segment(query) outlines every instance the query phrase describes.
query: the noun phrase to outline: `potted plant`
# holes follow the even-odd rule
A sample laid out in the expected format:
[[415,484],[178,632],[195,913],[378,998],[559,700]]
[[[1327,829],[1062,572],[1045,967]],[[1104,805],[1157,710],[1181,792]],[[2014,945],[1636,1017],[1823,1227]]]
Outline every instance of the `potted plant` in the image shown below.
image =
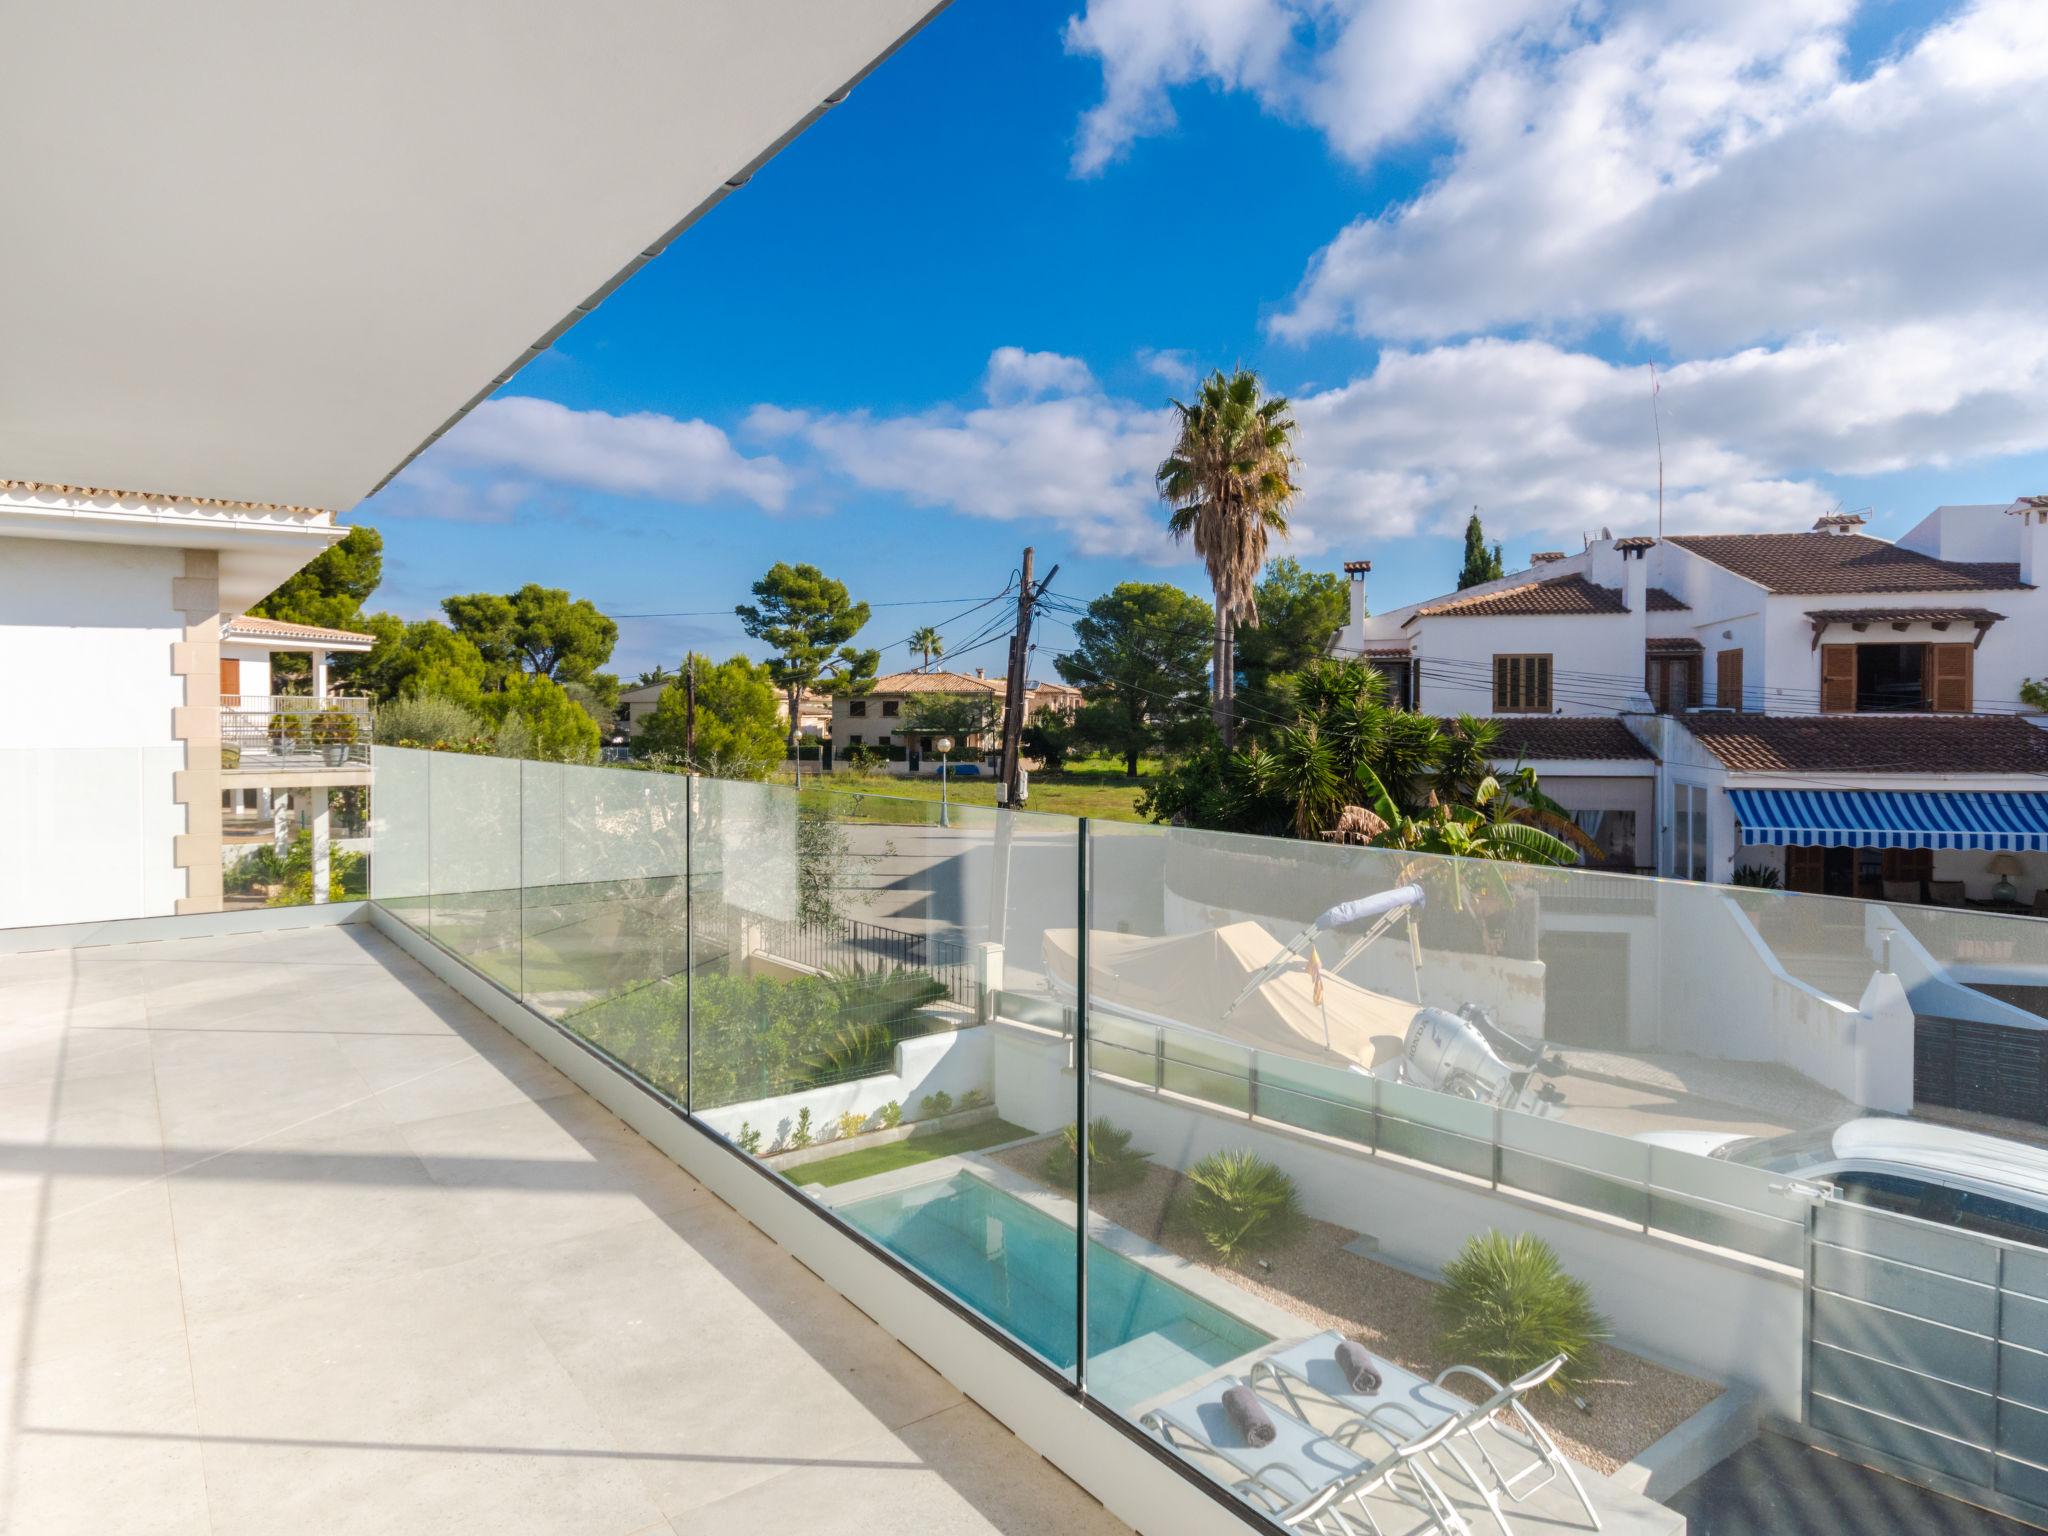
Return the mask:
[[311,738],[320,749],[327,767],[338,768],[346,766],[351,748],[358,737],[358,726],[354,717],[340,710],[324,710],[314,716],[311,722]]
[[270,718],[267,731],[273,753],[280,755],[287,755],[297,750],[304,733],[304,718],[300,715],[283,712],[274,712]]

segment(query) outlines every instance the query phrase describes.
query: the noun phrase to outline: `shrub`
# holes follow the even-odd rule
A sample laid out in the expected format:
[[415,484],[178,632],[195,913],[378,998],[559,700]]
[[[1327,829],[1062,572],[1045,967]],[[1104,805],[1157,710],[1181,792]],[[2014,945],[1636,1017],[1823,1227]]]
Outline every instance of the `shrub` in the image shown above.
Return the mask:
[[814,1139],[811,1110],[806,1107],[800,1110],[798,1118],[788,1138],[788,1146],[793,1150],[801,1150],[810,1146]]
[[962,1112],[983,1107],[988,1102],[987,1095],[978,1089],[971,1089],[962,1094],[956,1107]]
[[895,1129],[902,1123],[902,1107],[899,1101],[889,1101],[878,1113],[878,1118],[882,1127],[888,1129]]
[[921,1118],[936,1118],[951,1113],[953,1109],[953,1101],[950,1094],[942,1090],[922,1097],[920,1101]]
[[488,734],[489,728],[477,714],[452,699],[430,695],[413,698],[396,698],[378,707],[374,715],[373,737],[378,745],[397,745],[408,742],[432,744],[442,742],[468,742]]
[[1187,1171],[1180,1213],[1219,1256],[1233,1261],[1248,1257],[1256,1247],[1284,1244],[1298,1233],[1302,1219],[1294,1181],[1275,1165],[1244,1149],[1213,1153]]
[[[1088,1134],[1091,1191],[1112,1192],[1134,1186],[1143,1179],[1150,1165],[1150,1154],[1130,1148],[1132,1132],[1116,1127],[1107,1117],[1091,1121]],[[1079,1138],[1076,1124],[1065,1126],[1048,1154],[1045,1165],[1046,1176],[1059,1188],[1074,1189]]]
[[842,1139],[854,1137],[862,1133],[866,1129],[867,1117],[857,1111],[850,1110],[837,1117],[837,1134]]
[[1491,1231],[1472,1237],[1444,1271],[1444,1285],[1433,1297],[1439,1349],[1450,1359],[1477,1365],[1505,1383],[1561,1354],[1567,1362],[1547,1385],[1552,1391],[1577,1393],[1586,1385],[1595,1362],[1597,1342],[1608,1334],[1584,1284],[1563,1271],[1553,1249],[1528,1233],[1510,1237]]
[[821,1084],[852,1080],[886,1071],[892,1063],[897,1036],[887,1024],[871,1020],[853,1020],[843,1024],[817,1047],[805,1064],[805,1072],[810,1081]]
[[734,1139],[735,1146],[750,1156],[758,1156],[762,1139],[761,1132],[753,1127],[747,1122],[743,1121]]
[[1735,868],[1731,877],[1731,883],[1738,886],[1766,889],[1781,889],[1781,872],[1773,867],[1750,864],[1744,864]]

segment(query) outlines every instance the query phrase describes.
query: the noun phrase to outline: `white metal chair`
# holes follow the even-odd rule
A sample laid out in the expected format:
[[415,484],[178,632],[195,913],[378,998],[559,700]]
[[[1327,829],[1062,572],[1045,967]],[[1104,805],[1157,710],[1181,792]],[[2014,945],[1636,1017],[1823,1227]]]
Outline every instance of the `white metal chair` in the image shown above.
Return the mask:
[[[1379,1394],[1353,1392],[1333,1358],[1342,1335],[1331,1331],[1262,1358],[1251,1370],[1250,1381],[1270,1380],[1298,1417],[1303,1412],[1295,1390],[1301,1388],[1385,1432],[1384,1414],[1406,1423],[1408,1435],[1430,1440],[1432,1466],[1439,1447],[1486,1504],[1503,1533],[1513,1536],[1502,1502],[1521,1502],[1562,1475],[1596,1532],[1602,1524],[1575,1469],[1527,1406],[1527,1398],[1562,1369],[1565,1357],[1558,1356],[1504,1386],[1476,1367],[1454,1365],[1429,1382],[1375,1356],[1383,1380]],[[1481,1429],[1528,1455],[1527,1462],[1509,1471]],[[1446,1384],[1461,1375],[1477,1383],[1487,1395],[1473,1404],[1449,1391]],[[1461,1450],[1461,1444],[1475,1452],[1489,1475],[1481,1477]]]
[[[1268,1409],[1277,1434],[1267,1446],[1251,1446],[1226,1412],[1222,1395],[1238,1382],[1224,1377],[1144,1414],[1139,1423],[1179,1455],[1206,1450],[1241,1475],[1232,1490],[1288,1529],[1330,1536],[1385,1535],[1365,1500],[1381,1492],[1424,1516],[1413,1531],[1441,1536],[1471,1536],[1470,1528],[1426,1469],[1427,1455],[1454,1430],[1451,1421],[1420,1436],[1382,1431],[1369,1414],[1354,1415],[1336,1434],[1324,1434],[1296,1416]],[[1387,1448],[1374,1458],[1360,1452],[1356,1442],[1368,1433],[1378,1435]]]

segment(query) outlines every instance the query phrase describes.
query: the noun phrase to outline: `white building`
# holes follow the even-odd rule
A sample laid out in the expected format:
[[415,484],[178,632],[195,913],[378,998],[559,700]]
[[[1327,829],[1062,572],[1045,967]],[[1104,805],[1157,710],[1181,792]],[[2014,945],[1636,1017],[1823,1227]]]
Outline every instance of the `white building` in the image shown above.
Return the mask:
[[1654,797],[1655,838],[1640,837],[1642,863],[1679,876],[1727,881],[1745,864],[1774,872],[1794,889],[1947,901],[2032,900],[2048,883],[2048,737],[2022,716],[2022,684],[2048,669],[2037,640],[2048,623],[2048,511],[2034,498],[2010,506],[1941,506],[1895,544],[1864,534],[1857,515],[1828,516],[1808,532],[1601,538],[1576,555],[1538,555],[1531,568],[1469,590],[1367,616],[1367,561],[1351,561],[1352,617],[1337,645],[1385,670],[1399,700],[1431,713],[1550,718],[1606,715],[1624,721],[1653,760],[1590,790],[1579,773],[1558,775],[1575,811],[1622,810],[1588,802],[1605,790]]

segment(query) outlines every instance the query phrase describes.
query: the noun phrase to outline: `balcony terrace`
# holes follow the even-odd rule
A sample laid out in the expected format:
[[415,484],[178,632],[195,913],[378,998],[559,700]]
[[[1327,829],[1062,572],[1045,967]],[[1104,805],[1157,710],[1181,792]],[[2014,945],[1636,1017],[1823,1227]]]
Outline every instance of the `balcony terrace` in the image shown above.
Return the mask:
[[370,783],[372,719],[369,699],[337,695],[309,696],[224,695],[220,714],[223,784],[230,790],[311,786],[343,787]]
[[[13,1346],[0,1474],[0,1529],[28,1534],[480,1531],[595,1536],[755,1529],[1114,1532],[1124,1527],[945,1379],[529,1049],[369,926],[332,924],[0,955],[6,1253],[0,1279]],[[186,919],[158,930],[203,933],[237,921]]]

